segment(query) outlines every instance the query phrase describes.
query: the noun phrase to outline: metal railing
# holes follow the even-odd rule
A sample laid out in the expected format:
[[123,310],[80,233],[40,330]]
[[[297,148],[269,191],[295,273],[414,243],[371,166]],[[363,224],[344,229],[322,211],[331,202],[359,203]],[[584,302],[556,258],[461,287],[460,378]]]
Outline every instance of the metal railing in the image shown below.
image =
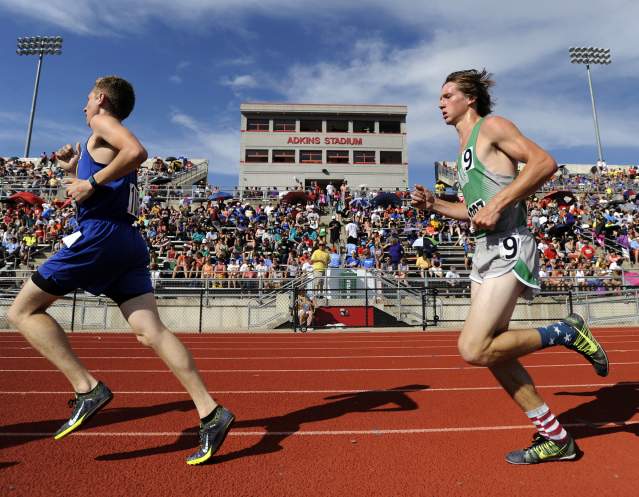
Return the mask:
[[[425,330],[435,327],[459,327],[464,321],[470,307],[470,281],[466,278],[450,280],[435,278],[396,278],[392,275],[371,271],[342,269],[329,275],[305,275],[292,279],[270,280],[259,278],[228,280],[188,280],[182,279],[156,280],[156,299],[162,320],[174,331],[204,332],[270,329],[296,329],[300,327],[300,306],[307,301],[316,310],[313,319],[315,328],[356,327],[415,327]],[[526,326],[535,326],[539,323],[557,321],[572,312],[580,312],[590,323],[599,324],[639,323],[639,287],[601,285],[596,287],[569,288],[564,290],[543,290],[531,301],[519,300],[511,322]],[[115,304],[105,297],[96,297],[79,290],[58,301],[47,311],[69,331],[128,330],[128,326]],[[11,328],[6,319],[6,312],[23,282],[24,278],[0,278],[0,328]]]

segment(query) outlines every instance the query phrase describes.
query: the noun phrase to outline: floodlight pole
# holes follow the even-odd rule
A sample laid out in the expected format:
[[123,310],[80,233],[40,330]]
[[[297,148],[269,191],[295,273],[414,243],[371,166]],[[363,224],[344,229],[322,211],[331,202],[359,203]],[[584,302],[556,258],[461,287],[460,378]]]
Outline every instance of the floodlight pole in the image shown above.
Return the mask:
[[38,36],[34,37],[19,37],[17,40],[17,48],[16,52],[19,56],[26,55],[38,55],[38,61],[30,114],[27,134],[24,152],[24,158],[29,157],[33,125],[37,100],[41,71],[44,55],[60,55],[62,46],[63,38],[59,36]]
[[38,57],[38,61],[34,89],[31,106],[29,122],[26,141],[25,146],[24,155],[25,159],[29,157],[30,148],[32,132],[34,118],[37,99],[42,64],[43,60],[43,55],[41,52]]
[[592,84],[590,68],[590,64],[586,64],[587,77],[591,100],[596,139],[598,154],[598,162],[600,165],[603,161],[603,156],[599,128],[594,95]]
[[582,64],[586,65],[587,78],[591,101],[597,148],[598,160],[598,164],[603,164],[603,154],[594,94],[590,69],[590,65],[595,64],[603,64],[607,65],[611,63],[610,48],[590,47],[569,47],[569,52],[571,63]]

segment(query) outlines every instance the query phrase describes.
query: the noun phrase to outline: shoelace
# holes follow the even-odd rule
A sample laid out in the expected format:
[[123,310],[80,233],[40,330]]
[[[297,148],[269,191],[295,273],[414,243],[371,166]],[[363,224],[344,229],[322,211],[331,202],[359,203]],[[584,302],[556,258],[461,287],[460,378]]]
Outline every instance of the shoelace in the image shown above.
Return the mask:
[[538,454],[542,459],[551,456],[559,454],[563,451],[563,447],[559,447],[553,440],[547,440],[540,443],[534,444],[528,449],[531,450]]
[[77,398],[73,398],[69,400],[68,401],[67,403],[69,408],[74,408],[77,403],[78,399]]

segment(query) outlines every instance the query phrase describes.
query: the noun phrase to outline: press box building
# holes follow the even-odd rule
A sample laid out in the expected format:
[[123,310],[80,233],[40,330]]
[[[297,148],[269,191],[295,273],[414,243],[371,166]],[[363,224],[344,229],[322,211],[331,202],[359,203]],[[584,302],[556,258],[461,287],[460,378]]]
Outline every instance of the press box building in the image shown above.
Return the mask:
[[337,186],[345,180],[354,188],[364,184],[370,188],[408,188],[408,174],[406,121],[407,107],[402,105],[291,104],[261,103],[242,103],[241,108],[241,133],[239,179],[239,187],[262,187],[293,188],[300,183],[307,187],[314,180],[324,186],[330,182]]

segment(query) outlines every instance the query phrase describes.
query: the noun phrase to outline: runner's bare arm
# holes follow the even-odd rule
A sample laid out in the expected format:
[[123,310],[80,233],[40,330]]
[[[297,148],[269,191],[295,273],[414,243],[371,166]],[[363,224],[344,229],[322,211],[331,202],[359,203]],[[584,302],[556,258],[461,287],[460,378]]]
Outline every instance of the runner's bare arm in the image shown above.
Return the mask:
[[479,210],[473,219],[473,224],[479,229],[492,229],[496,224],[502,211],[508,206],[531,195],[557,171],[557,165],[554,159],[543,149],[522,134],[514,124],[508,120],[497,116],[486,119],[482,127],[483,136],[490,140],[492,144],[516,162],[521,162],[526,165],[512,183],[502,190],[489,201],[486,206]]
[[[97,184],[104,184],[122,177],[139,168],[147,157],[147,152],[135,136],[116,119],[109,115],[96,115],[91,120],[90,125],[94,134],[111,145],[118,153],[109,164],[94,175]],[[73,178],[65,180],[67,195],[80,203],[92,196],[94,190],[89,181]]]
[[411,193],[411,205],[419,209],[430,211],[451,218],[461,220],[468,220],[469,218],[465,202],[450,202],[442,200],[434,196],[429,190],[425,189],[422,185],[416,184],[414,189]]
[[98,184],[103,184],[120,178],[139,168],[148,155],[146,150],[134,135],[116,119],[109,115],[96,115],[91,120],[90,125],[95,135],[108,143],[119,152],[114,159],[105,167],[97,173],[94,176]]

